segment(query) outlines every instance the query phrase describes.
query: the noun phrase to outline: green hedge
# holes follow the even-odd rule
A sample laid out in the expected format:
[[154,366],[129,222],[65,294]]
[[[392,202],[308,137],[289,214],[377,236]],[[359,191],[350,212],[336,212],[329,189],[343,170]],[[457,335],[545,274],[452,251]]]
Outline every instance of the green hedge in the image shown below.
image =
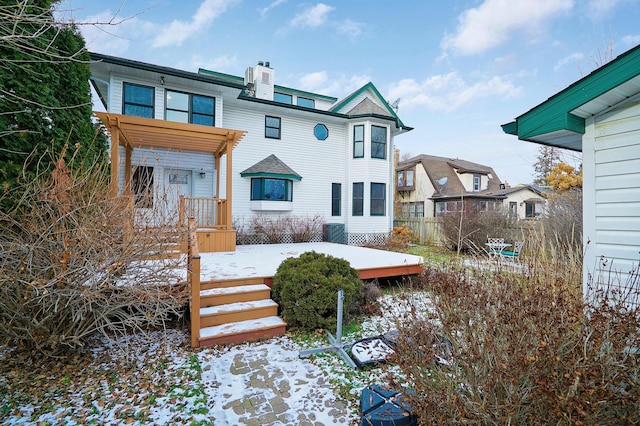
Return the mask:
[[342,288],[344,296],[344,322],[348,321],[351,313],[359,303],[362,292],[362,283],[356,270],[345,260],[311,251],[304,253],[299,257],[287,259],[280,265],[274,278],[272,291],[274,300],[279,304],[282,317],[290,327],[312,330],[321,328],[334,330],[337,323],[337,305],[338,291]]

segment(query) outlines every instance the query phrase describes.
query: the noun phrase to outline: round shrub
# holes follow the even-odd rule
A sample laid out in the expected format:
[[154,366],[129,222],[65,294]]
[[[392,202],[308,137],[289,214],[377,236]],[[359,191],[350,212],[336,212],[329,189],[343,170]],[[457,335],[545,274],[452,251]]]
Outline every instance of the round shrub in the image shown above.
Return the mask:
[[321,328],[332,330],[336,329],[337,319],[337,311],[338,291],[342,288],[344,297],[343,305],[343,317],[345,322],[349,320],[349,314],[358,305],[361,295],[362,283],[356,270],[345,260],[312,251],[304,253],[299,257],[286,259],[279,267],[276,274],[273,278],[272,294],[275,301],[279,304],[282,316],[289,326],[310,330]]

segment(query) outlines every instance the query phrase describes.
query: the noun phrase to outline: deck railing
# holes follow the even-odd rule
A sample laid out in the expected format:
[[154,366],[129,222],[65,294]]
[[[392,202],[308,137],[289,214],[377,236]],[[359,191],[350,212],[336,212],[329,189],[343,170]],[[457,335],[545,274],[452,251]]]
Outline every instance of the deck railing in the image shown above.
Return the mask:
[[230,229],[230,225],[226,207],[227,200],[218,198],[197,198],[180,196],[179,217],[179,223],[184,225],[187,218],[194,218],[195,226],[199,228],[209,228]]

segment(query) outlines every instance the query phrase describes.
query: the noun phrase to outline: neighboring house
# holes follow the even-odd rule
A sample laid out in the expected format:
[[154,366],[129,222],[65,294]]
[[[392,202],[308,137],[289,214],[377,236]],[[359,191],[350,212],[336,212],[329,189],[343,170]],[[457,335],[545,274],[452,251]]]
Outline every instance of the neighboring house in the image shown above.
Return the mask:
[[[583,158],[583,199],[584,217],[583,240],[586,244],[584,262],[584,285],[585,295],[592,277],[597,285],[606,284],[610,279],[610,270],[618,274],[620,286],[638,285],[637,273],[640,256],[640,46],[637,46],[596,70],[502,127],[505,133],[516,135],[518,139],[582,152]],[[633,279],[635,270],[635,285],[628,281]]]
[[275,84],[275,71],[268,62],[247,68],[244,78],[205,70],[194,73],[122,58],[91,53],[91,80],[107,112],[100,115],[112,123],[107,126],[112,131],[121,123],[140,117],[139,126],[149,126],[162,121],[169,127],[184,123],[196,125],[188,129],[219,128],[234,140],[220,149],[191,151],[188,140],[180,146],[168,144],[153,146],[151,141],[133,149],[122,145],[118,158],[119,192],[151,187],[152,196],[143,197],[136,193],[137,208],[142,209],[171,199],[169,209],[175,209],[176,196],[160,197],[166,191],[191,199],[212,198],[227,207],[235,222],[249,223],[253,215],[273,217],[285,216],[322,217],[325,223],[334,224],[349,244],[362,244],[385,239],[393,225],[393,150],[395,136],[409,131],[371,82],[342,100]]
[[420,155],[398,163],[396,167],[396,189],[400,205],[397,211],[403,218],[426,217],[437,217],[448,213],[460,211],[464,205],[465,211],[484,211],[508,208],[513,219],[535,218],[544,211],[546,201],[538,188],[531,185],[524,185],[511,188],[501,182],[494,170],[490,167],[463,160],[426,155]]

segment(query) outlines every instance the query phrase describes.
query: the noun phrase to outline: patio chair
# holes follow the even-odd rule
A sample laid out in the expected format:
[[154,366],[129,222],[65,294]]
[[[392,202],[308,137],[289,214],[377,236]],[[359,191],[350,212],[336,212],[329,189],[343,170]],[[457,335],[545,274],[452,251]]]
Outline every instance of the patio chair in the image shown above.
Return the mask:
[[488,246],[488,253],[490,256],[494,256],[499,254],[502,251],[504,243],[504,238],[498,238],[488,237],[487,239],[487,243],[484,245]]
[[501,251],[499,254],[502,258],[505,258],[518,259],[524,245],[524,241],[518,241],[514,243],[513,249],[512,251],[506,250]]

